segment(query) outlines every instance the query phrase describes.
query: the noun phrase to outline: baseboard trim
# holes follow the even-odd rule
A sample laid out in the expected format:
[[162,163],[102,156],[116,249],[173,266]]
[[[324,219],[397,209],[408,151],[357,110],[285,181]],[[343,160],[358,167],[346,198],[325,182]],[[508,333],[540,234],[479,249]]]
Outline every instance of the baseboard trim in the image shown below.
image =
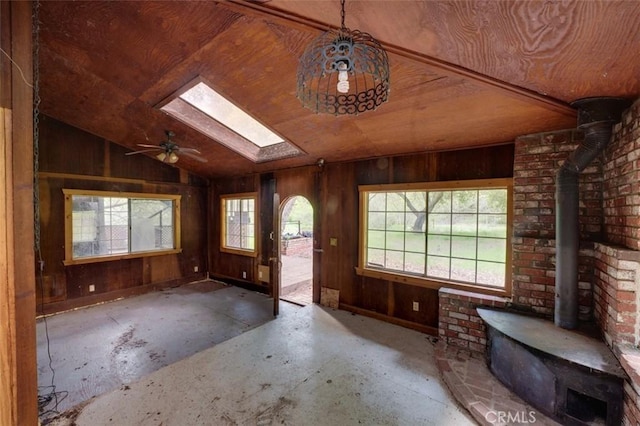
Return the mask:
[[383,321],[387,322],[434,336],[438,336],[438,329],[434,327],[421,324],[383,314],[340,302],[339,305],[339,309],[351,312]]
[[36,308],[36,313],[38,317],[43,315],[47,316],[77,309],[88,307],[99,304],[106,303],[130,297],[181,286],[199,280],[206,279],[206,275],[201,274],[171,280],[141,285],[137,286],[104,293],[100,293],[78,298],[70,299],[58,302],[43,304],[38,304]]

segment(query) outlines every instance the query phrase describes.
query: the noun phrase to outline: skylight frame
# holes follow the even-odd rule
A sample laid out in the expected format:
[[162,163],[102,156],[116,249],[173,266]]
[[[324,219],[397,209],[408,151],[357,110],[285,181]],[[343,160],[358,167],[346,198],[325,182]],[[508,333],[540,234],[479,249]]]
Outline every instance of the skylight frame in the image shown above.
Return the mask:
[[[285,139],[231,100],[203,78],[199,76],[191,81],[159,103],[156,107],[165,113],[189,126],[219,143],[231,149],[256,163],[272,161],[306,154],[302,150]],[[271,133],[276,141],[269,144],[253,142],[230,126],[216,119],[211,114],[196,106],[190,96],[185,94],[191,90],[205,85],[210,91],[223,99],[234,107],[236,113],[243,114],[245,118],[252,120],[258,127]]]

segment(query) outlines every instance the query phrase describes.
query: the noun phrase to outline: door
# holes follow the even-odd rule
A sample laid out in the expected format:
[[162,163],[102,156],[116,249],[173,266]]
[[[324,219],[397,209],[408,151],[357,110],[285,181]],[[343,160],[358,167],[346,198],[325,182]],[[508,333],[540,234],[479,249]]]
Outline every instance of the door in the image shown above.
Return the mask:
[[272,255],[270,259],[272,274],[271,273],[273,304],[273,314],[276,318],[279,314],[280,288],[280,271],[281,267],[280,252],[281,242],[280,221],[280,195],[276,192],[273,197],[273,227],[272,236],[273,244]]

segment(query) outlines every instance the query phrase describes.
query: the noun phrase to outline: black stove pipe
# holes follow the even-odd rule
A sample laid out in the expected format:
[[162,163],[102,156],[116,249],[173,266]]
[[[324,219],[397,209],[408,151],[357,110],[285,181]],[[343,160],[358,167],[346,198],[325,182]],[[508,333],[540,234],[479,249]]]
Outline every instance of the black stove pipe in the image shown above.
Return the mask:
[[567,159],[557,173],[556,178],[556,263],[555,286],[555,308],[554,321],[557,326],[567,329],[575,329],[578,324],[578,274],[579,230],[579,175],[607,146],[611,138],[612,126],[620,120],[622,113],[631,103],[626,99],[609,97],[583,98],[570,104],[578,110],[578,129],[584,131],[584,141]]

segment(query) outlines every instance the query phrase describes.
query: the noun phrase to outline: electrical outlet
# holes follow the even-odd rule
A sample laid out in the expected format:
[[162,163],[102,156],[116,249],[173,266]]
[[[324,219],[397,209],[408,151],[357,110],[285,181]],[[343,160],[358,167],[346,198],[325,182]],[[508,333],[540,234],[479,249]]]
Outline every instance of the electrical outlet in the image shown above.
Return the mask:
[[198,266],[194,266],[194,272],[198,272],[199,271],[199,267]]
[[246,271],[243,271],[242,274],[242,278],[245,279],[246,279],[247,276]]
[[419,302],[415,301],[413,301],[413,311],[419,311]]
[[94,292],[95,290],[95,285],[91,284],[90,286],[89,284],[89,292]]

